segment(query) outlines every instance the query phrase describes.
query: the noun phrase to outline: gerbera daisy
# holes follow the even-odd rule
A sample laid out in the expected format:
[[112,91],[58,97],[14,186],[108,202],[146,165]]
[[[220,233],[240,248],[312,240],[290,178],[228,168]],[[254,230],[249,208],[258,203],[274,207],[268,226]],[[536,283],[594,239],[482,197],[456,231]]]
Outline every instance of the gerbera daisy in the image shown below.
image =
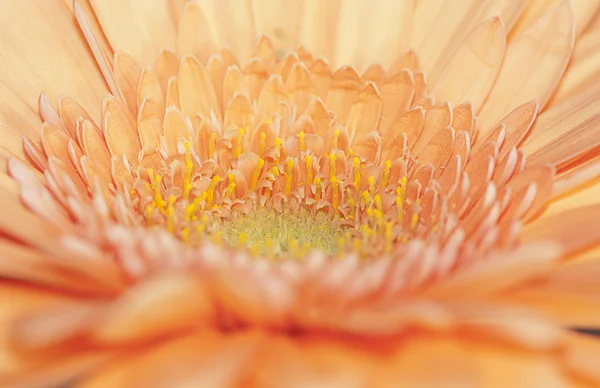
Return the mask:
[[591,0],[553,1],[541,0],[255,1],[29,0],[4,3],[1,15],[0,162],[0,279],[0,382],[3,386],[168,387],[585,387],[600,384],[600,342],[570,329],[600,327],[599,216],[600,66],[600,2]]

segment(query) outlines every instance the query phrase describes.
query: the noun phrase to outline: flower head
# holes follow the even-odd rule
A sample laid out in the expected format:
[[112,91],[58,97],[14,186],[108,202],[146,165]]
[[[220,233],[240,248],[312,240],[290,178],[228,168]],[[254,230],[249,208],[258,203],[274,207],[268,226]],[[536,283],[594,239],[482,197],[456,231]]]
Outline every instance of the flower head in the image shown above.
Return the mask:
[[[42,44],[62,49],[43,58],[60,66],[59,80],[29,78],[26,67],[9,74],[41,91],[38,101],[41,131],[33,131],[31,113],[19,111],[19,89],[0,97],[8,108],[0,112],[6,175],[0,176],[2,273],[1,291],[19,305],[6,308],[7,355],[19,363],[7,368],[7,383],[60,383],[76,379],[101,386],[446,386],[493,386],[545,386],[600,379],[590,361],[600,353],[600,343],[568,331],[568,327],[597,327],[597,260],[581,261],[600,240],[592,224],[600,215],[595,186],[584,185],[598,176],[599,80],[588,63],[596,64],[597,2],[442,2],[426,0],[364,3],[311,1],[283,3],[255,1],[90,2],[76,0],[71,9],[58,1],[10,6],[8,26],[16,26],[21,14],[46,11],[64,20],[65,31]],[[7,58],[10,64],[31,60],[35,71],[46,71],[26,50]],[[55,25],[40,19],[34,31],[40,34]],[[71,57],[62,45],[74,41]]]

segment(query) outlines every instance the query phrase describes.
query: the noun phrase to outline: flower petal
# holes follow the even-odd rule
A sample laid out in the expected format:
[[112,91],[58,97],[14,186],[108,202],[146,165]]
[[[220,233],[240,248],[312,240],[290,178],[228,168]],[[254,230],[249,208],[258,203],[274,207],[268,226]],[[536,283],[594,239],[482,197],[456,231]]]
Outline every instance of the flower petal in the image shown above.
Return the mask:
[[496,79],[504,56],[506,41],[504,27],[500,18],[496,17],[486,21],[479,26],[468,36],[455,53],[434,85],[431,92],[435,99],[448,100],[453,106],[457,106],[464,101],[471,101],[476,112],[479,110]]
[[150,349],[143,349],[117,360],[101,369],[82,381],[79,386],[83,388],[93,388],[139,386],[176,387],[190,386],[201,387],[222,387],[235,386],[249,360],[254,357],[263,338],[259,333],[245,332],[238,334],[224,334],[208,331],[203,333],[195,333],[157,344]]
[[92,1],[92,7],[104,33],[110,42],[113,49],[117,51],[124,51],[132,55],[138,62],[144,66],[152,64],[161,49],[171,49],[175,48],[176,27],[172,22],[168,1],[158,0],[150,2],[143,0],[124,0],[119,2],[107,1]]
[[39,146],[39,116],[37,112],[37,102],[41,89],[45,92],[50,100],[56,100],[59,94],[66,93],[74,97],[96,117],[102,96],[106,93],[106,89],[89,52],[79,37],[76,26],[71,22],[72,14],[66,7],[43,1],[44,2],[30,2],[26,7],[21,4],[7,4],[0,17],[0,23],[3,27],[0,37],[6,49],[0,54],[1,61],[0,78],[4,86],[0,90],[0,118],[2,137],[2,145],[16,155],[23,157],[21,138],[26,135]]
[[481,135],[487,135],[502,114],[528,101],[537,100],[541,108],[546,104],[557,85],[570,57],[573,48],[574,36],[574,31],[572,11],[569,2],[565,1],[560,5],[541,17],[533,24],[508,44],[504,61],[493,89],[478,116],[481,124]]

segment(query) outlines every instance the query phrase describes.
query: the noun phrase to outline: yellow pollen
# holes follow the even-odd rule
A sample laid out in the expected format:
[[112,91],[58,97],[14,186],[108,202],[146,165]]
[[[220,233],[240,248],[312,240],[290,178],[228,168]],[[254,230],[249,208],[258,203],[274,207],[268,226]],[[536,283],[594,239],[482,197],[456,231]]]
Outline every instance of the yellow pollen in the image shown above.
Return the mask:
[[260,253],[261,249],[261,243],[258,241],[257,241],[253,243],[250,248],[250,253],[252,256],[256,256]]
[[339,183],[338,179],[334,176],[331,181],[332,189],[332,205],[335,212],[337,212],[339,204]]
[[262,158],[259,158],[258,162],[253,171],[253,173],[251,183],[251,190],[255,190],[263,167],[265,162]]
[[220,176],[216,175],[214,175],[209,185],[207,192],[207,196],[206,203],[207,201],[207,206],[209,209],[212,208],[214,199],[214,195],[216,188],[216,187],[220,180]]
[[162,196],[161,189],[160,189],[162,178],[159,174],[155,176],[154,187],[154,201],[155,205],[159,210],[164,211],[166,204]]
[[416,228],[418,224],[419,220],[419,213],[415,214],[411,217],[411,223],[410,227],[411,231],[415,231]]
[[361,241],[357,238],[353,240],[353,248],[356,253],[359,254],[361,253]]
[[175,218],[174,211],[174,204],[176,200],[175,196],[172,195],[168,197],[168,201],[166,213],[167,231],[168,229],[169,233],[173,233],[174,231]]
[[349,210],[348,218],[350,219],[354,219],[355,211],[355,202],[353,198],[348,198]]
[[368,179],[369,191],[371,195],[375,195],[375,179],[373,176],[369,176]]
[[366,211],[367,216],[369,220],[369,224],[372,225],[374,225],[374,216],[373,209],[371,208],[367,208]]
[[187,223],[188,222],[192,221],[195,216],[194,214],[198,208],[200,203],[202,199],[202,197],[196,197],[193,202],[186,207],[185,212],[184,219]]
[[283,142],[281,138],[277,137],[275,140],[276,155],[275,162],[275,163],[279,163],[281,157],[282,149],[282,144]]
[[337,175],[336,172],[336,155],[333,153],[329,155],[330,165],[330,180],[331,180]]
[[183,180],[183,192],[184,190],[183,196],[185,200],[189,200],[189,195],[192,188],[191,180],[193,169],[193,165],[191,151],[191,145],[189,141],[184,142],[185,152],[185,170]]
[[360,160],[358,157],[354,157],[353,160],[353,169],[354,181],[354,185],[358,190],[360,187],[361,177],[360,164]]
[[384,165],[384,169],[383,174],[382,181],[380,186],[384,188],[387,187],[388,182],[392,163],[390,160],[387,160]]
[[385,232],[384,230],[385,236],[385,246],[386,252],[390,252],[392,248],[393,241],[392,240],[392,222],[389,222],[385,223]]
[[377,193],[374,197],[374,200],[376,208],[379,212],[383,213],[383,209],[382,205],[381,196],[378,194]]
[[334,130],[333,141],[333,148],[339,148],[339,139],[340,133],[339,129],[335,129],[337,130]]
[[397,196],[395,202],[396,202],[397,212],[397,218],[398,222],[402,224],[404,219],[404,194],[402,188],[403,187],[398,187],[397,190]]
[[217,135],[216,133],[212,133],[209,140],[208,145],[208,157],[211,158],[213,157],[214,152],[216,145],[216,139]]
[[290,194],[292,188],[293,168],[294,163],[293,159],[289,158],[286,163],[286,166],[284,174],[285,174],[285,193],[286,195]]
[[155,207],[154,200],[146,205],[145,210],[146,216],[147,226],[151,226],[152,222],[152,218],[154,211]]
[[306,169],[306,184],[308,185],[313,183],[313,164],[312,159],[310,155],[306,155],[305,159]]
[[225,193],[226,198],[233,199],[234,199],[235,195],[236,182],[230,182],[226,190],[226,195]]
[[190,231],[188,227],[187,226],[182,228],[181,235],[182,239],[185,243],[189,243],[190,241]]
[[366,190],[364,191],[363,192],[363,202],[366,207],[367,207],[371,206],[371,197],[370,193]]
[[317,177],[315,180],[316,189],[315,192],[315,200],[318,201],[321,199],[322,189],[322,183],[321,178]]
[[239,239],[238,246],[241,248],[246,246],[247,237],[246,233],[242,232],[239,235]]
[[299,140],[299,150],[302,151],[306,150],[306,147],[305,132],[301,130],[298,136]]
[[260,134],[259,149],[259,156],[262,156],[266,147],[266,138],[267,136],[265,132],[261,132]]
[[236,139],[236,145],[235,150],[234,157],[238,157],[242,154],[243,150],[243,143],[244,129],[239,127]]

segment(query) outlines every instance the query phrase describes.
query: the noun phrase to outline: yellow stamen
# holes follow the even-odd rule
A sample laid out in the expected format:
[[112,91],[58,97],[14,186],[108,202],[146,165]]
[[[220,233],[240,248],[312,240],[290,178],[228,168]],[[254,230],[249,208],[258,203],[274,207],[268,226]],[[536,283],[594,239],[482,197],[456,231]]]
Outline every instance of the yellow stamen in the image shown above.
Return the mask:
[[355,211],[355,202],[353,198],[348,198],[349,210],[348,218],[350,219],[354,219]]
[[334,176],[331,181],[332,189],[332,205],[335,212],[337,212],[339,204],[339,183],[338,179]]
[[216,187],[220,180],[220,176],[216,175],[214,175],[209,185],[207,192],[207,196],[206,203],[207,201],[207,206],[209,209],[212,208],[214,200],[214,195],[216,188]]
[[339,129],[335,129],[337,130],[334,130],[333,141],[333,148],[339,148],[339,139],[340,133]]
[[353,160],[353,168],[354,182],[354,186],[358,189],[360,189],[361,176],[360,165],[360,160],[358,157],[354,157]]
[[385,232],[384,230],[385,236],[385,246],[386,252],[390,252],[392,248],[392,242],[393,244],[392,237],[392,222],[388,222],[386,223],[385,224]]
[[185,168],[183,180],[183,196],[185,200],[189,200],[189,195],[192,188],[191,180],[193,169],[193,165],[191,151],[191,145],[189,141],[184,142],[185,152]]
[[246,233],[242,232],[239,234],[239,238],[238,245],[241,249],[242,248],[246,246],[247,238],[247,237]]
[[306,147],[305,132],[301,130],[298,136],[299,142],[299,150],[302,151],[306,150]]
[[261,132],[260,134],[259,151],[259,156],[262,156],[266,147],[266,138],[267,136],[265,132]]
[[174,231],[175,218],[174,209],[174,204],[176,200],[175,196],[172,195],[168,197],[168,203],[166,213],[166,217],[167,229],[169,233],[173,233]]
[[369,191],[371,195],[375,195],[375,190],[376,192],[375,185],[375,179],[373,176],[369,176],[368,179]]
[[[226,190],[226,195],[225,193],[226,198],[233,199],[234,199],[235,195],[236,183],[234,182],[230,182]],[[212,207],[215,208],[216,206]]]
[[315,200],[317,201],[321,199],[322,189],[322,183],[321,178],[317,177],[315,180],[316,189],[315,192]]
[[312,159],[310,155],[306,155],[305,159],[306,169],[306,184],[308,185],[313,183],[313,164]]
[[284,171],[285,177],[285,193],[286,195],[290,194],[292,187],[293,167],[294,163],[293,159],[289,158],[287,161],[286,166],[285,173]]
[[236,139],[236,145],[234,155],[234,157],[238,157],[242,154],[243,150],[243,143],[244,129],[239,127]]
[[397,212],[397,217],[398,223],[402,224],[404,220],[404,194],[402,188],[403,187],[398,187],[397,190],[397,196],[395,202],[396,202]]
[[367,207],[371,206],[371,197],[370,193],[366,190],[364,191],[363,192],[363,202],[366,207]]
[[209,140],[208,145],[208,154],[209,158],[212,158],[213,156],[216,145],[216,139],[217,135],[216,133],[212,133]]
[[251,246],[250,249],[250,254],[253,256],[257,256],[260,252],[261,248],[261,244],[259,241],[255,241]]
[[296,258],[300,256],[299,247],[298,241],[294,238],[291,238],[288,243],[289,247],[289,251],[292,257],[296,257]]
[[185,243],[189,243],[190,241],[190,231],[188,227],[186,226],[182,228],[181,235],[182,239]]
[[384,188],[387,187],[388,182],[392,163],[390,160],[387,160],[384,165],[384,168],[382,180],[380,187]]
[[419,220],[419,213],[415,214],[411,217],[411,223],[410,227],[411,231],[415,231],[416,228],[418,224]]
[[275,140],[276,155],[275,159],[275,163],[279,163],[280,159],[282,155],[282,144],[283,142],[281,138],[277,137]]
[[353,240],[353,248],[356,253],[359,254],[361,253],[361,243],[360,239],[357,238]]
[[149,203],[148,203],[145,208],[145,212],[147,224],[147,226],[151,226],[152,222],[152,217],[154,212],[155,206],[154,202],[153,201]]
[[159,210],[164,211],[166,204],[162,196],[161,188],[161,184],[162,178],[159,174],[155,176],[154,187],[154,201],[155,205]]
[[265,162],[262,158],[259,158],[258,162],[253,171],[253,173],[251,181],[251,190],[255,190],[256,187]]
[[337,175],[336,172],[337,163],[336,162],[336,155],[333,153],[329,155],[330,165],[330,180],[331,180]]
[[377,194],[374,196],[374,200],[376,208],[379,212],[383,213],[383,211],[381,197],[379,194]]

